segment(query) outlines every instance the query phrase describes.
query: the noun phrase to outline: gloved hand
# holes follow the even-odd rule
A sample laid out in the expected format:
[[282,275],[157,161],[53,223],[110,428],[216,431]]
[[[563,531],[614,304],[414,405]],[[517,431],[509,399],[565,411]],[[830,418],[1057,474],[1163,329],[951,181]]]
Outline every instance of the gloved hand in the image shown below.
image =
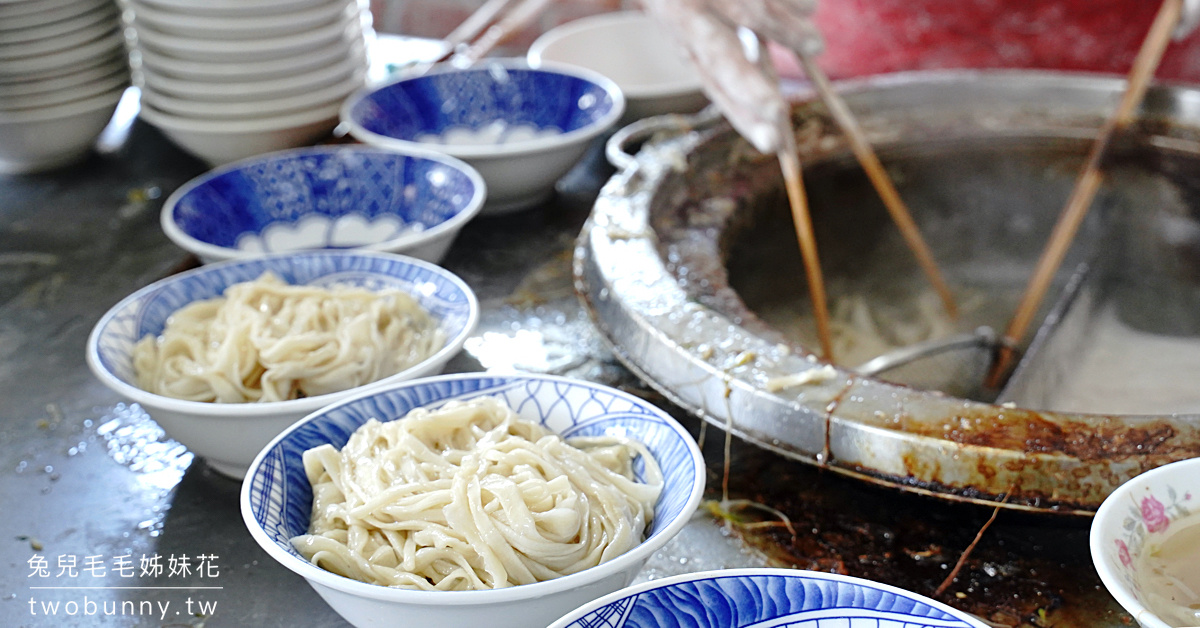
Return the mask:
[[777,153],[786,146],[791,133],[790,109],[780,91],[763,39],[773,40],[797,52],[811,56],[819,54],[823,48],[823,39],[810,18],[816,6],[816,0],[642,0],[645,7],[688,52],[699,72],[709,96],[738,132],[759,150],[768,154]]

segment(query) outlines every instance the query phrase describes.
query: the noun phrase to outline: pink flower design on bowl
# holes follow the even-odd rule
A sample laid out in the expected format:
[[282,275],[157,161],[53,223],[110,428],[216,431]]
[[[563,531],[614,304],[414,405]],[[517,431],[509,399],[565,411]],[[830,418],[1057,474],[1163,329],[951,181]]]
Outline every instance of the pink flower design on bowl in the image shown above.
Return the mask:
[[1122,565],[1132,569],[1132,559],[1127,545],[1122,539],[1116,539],[1115,543],[1118,549],[1118,557]]
[[1169,520],[1164,505],[1153,496],[1149,496],[1142,499],[1140,509],[1148,532],[1153,533],[1165,531],[1169,526]]

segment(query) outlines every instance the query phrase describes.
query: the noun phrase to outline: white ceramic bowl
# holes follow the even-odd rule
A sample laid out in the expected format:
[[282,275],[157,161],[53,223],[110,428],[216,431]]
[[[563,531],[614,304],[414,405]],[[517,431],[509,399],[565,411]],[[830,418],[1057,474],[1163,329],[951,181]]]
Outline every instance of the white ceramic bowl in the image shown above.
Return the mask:
[[193,102],[244,102],[300,95],[329,86],[359,73],[365,75],[367,69],[365,59],[358,57],[350,57],[320,68],[290,76],[256,80],[205,81],[182,79],[160,74],[143,64],[138,74],[143,87],[165,97],[183,98]]
[[77,16],[41,25],[18,29],[7,29],[0,28],[0,45],[6,45],[43,40],[63,36],[100,22],[116,24],[118,20],[118,13],[114,5],[105,4],[100,7]]
[[[553,194],[555,182],[576,164],[592,140],[609,129],[622,116],[625,100],[614,82],[596,73],[576,67],[549,65],[534,70],[523,60],[487,60],[466,71],[442,66],[420,77],[405,78],[361,91],[347,99],[340,117],[352,136],[365,143],[382,147],[434,149],[466,161],[480,172],[488,186],[488,200],[482,213],[502,213],[533,206]],[[533,139],[495,140],[491,131],[497,127],[522,131],[538,130]]]
[[[648,558],[679,532],[696,510],[703,492],[705,467],[692,436],[667,414],[641,399],[598,384],[550,376],[467,374],[417,380],[372,392],[316,412],[286,430],[259,454],[247,475],[241,494],[241,513],[253,537],[278,563],[304,577],[335,611],[359,628],[477,628],[543,628],[575,607],[628,585]],[[290,546],[289,538],[307,532],[311,508],[311,490],[300,459],[307,448],[326,443],[341,447],[354,429],[373,416],[383,421],[399,419],[413,407],[436,407],[452,399],[467,399],[484,395],[499,396],[524,419],[535,421],[567,437],[621,433],[644,443],[667,476],[645,541],[605,563],[566,576],[536,583],[485,591],[417,591],[373,585],[340,576],[309,563]]]
[[11,80],[7,82],[0,82],[0,95],[11,97],[22,97],[69,89],[107,77],[115,73],[122,72],[128,73],[127,62],[121,56],[113,56],[97,65],[82,68],[59,76],[31,78],[27,80]]
[[112,0],[31,0],[23,2],[0,3],[0,30],[7,31],[36,27],[76,17],[110,3]]
[[46,54],[20,58],[0,60],[0,77],[9,77],[22,76],[36,78],[42,78],[70,72],[98,59],[109,59],[122,47],[124,39],[114,24],[112,33],[74,47]]
[[285,115],[243,119],[234,121],[212,120],[200,120],[170,115],[143,104],[140,115],[148,123],[158,128],[179,146],[213,166],[229,163],[247,157],[310,144],[327,136],[337,126],[339,105],[335,103],[326,108]]
[[581,18],[547,31],[530,46],[527,59],[535,67],[547,62],[568,64],[589,69],[611,78],[620,88],[626,97],[625,121],[669,113],[694,113],[708,104],[700,78],[692,62],[652,18],[639,11],[623,11]]
[[[350,248],[403,254],[438,264],[462,227],[478,213],[487,193],[482,178],[468,164],[436,152],[401,152],[354,144],[286,150],[243,160],[201,175],[173,192],[162,207],[161,222],[164,232],[174,243],[200,257],[205,263],[291,250],[330,248]],[[261,185],[264,178],[275,182],[271,185]]]
[[49,54],[73,49],[97,40],[117,30],[118,24],[116,18],[94,22],[76,30],[67,33],[35,40],[10,43],[0,43],[0,63],[7,63],[11,61]]
[[198,16],[211,17],[238,17],[271,15],[280,16],[314,7],[329,2],[329,0],[160,0],[140,0],[144,4],[167,10]]
[[60,105],[12,112],[0,112],[0,173],[22,173],[46,170],[72,162],[84,156],[108,123],[122,96],[122,91],[118,90],[93,97]]
[[1192,525],[1200,524],[1200,457],[1168,464],[1141,474],[1119,486],[1100,506],[1091,525],[1089,541],[1092,560],[1103,583],[1116,600],[1144,628],[1167,628],[1184,624],[1166,621],[1147,607],[1147,598],[1138,564],[1140,558],[1150,545],[1157,545],[1180,527],[1182,518]]
[[279,116],[316,110],[327,109],[330,105],[340,104],[349,94],[364,86],[366,70],[360,70],[332,84],[318,87],[301,93],[260,99],[231,99],[223,101],[205,101],[174,97],[149,89],[142,89],[143,101],[160,111],[172,115],[200,120],[223,120],[232,121],[270,116]]
[[123,69],[119,69],[107,76],[67,88],[46,92],[22,95],[10,95],[0,90],[0,111],[13,111],[21,109],[44,108],[92,98],[112,92],[123,93],[130,83],[129,72]]
[[358,4],[352,0],[337,0],[277,15],[254,15],[208,16],[167,9],[136,0],[119,0],[129,10],[126,15],[133,14],[130,22],[135,28],[146,27],[168,36],[215,40],[286,36],[330,25],[345,17],[350,11],[358,11]]
[[124,48],[118,44],[112,48],[109,52],[90,56],[59,66],[39,68],[33,72],[8,72],[0,63],[0,89],[8,90],[12,86],[19,86],[42,81],[50,81],[60,79],[66,79],[75,75],[119,62],[123,66],[128,65]]
[[349,60],[366,66],[366,45],[359,40],[348,44],[338,42],[314,48],[283,59],[259,60],[244,60],[229,62],[214,62],[182,60],[159,54],[147,49],[136,48],[130,52],[130,64],[136,70],[144,68],[154,73],[181,80],[205,82],[260,81],[302,76],[317,69]]
[[[258,452],[280,432],[313,411],[364,391],[439,372],[448,360],[456,354],[475,327],[478,317],[478,305],[472,292],[459,278],[439,267],[407,257],[381,253],[336,251],[318,251],[269,256],[214,264],[163,279],[137,291],[110,309],[98,322],[89,337],[86,354],[88,365],[102,384],[142,406],[169,436],[204,458],[211,467],[231,477],[241,478]],[[131,353],[135,344],[147,334],[160,334],[169,314],[194,301],[218,296],[231,284],[255,279],[268,269],[290,283],[312,285],[348,284],[372,287],[396,287],[413,295],[439,322],[447,340],[438,352],[415,366],[375,383],[336,393],[280,402],[230,404],[184,401],[153,394],[136,387]]]
[[363,40],[364,29],[369,27],[370,19],[366,14],[357,11],[331,24],[298,33],[272,37],[253,37],[235,40],[189,38],[160,33],[148,26],[135,27],[137,47],[148,50],[163,56],[174,57],[181,60],[209,62],[236,62],[284,59],[310,51],[317,47],[339,44],[347,48],[353,42]]

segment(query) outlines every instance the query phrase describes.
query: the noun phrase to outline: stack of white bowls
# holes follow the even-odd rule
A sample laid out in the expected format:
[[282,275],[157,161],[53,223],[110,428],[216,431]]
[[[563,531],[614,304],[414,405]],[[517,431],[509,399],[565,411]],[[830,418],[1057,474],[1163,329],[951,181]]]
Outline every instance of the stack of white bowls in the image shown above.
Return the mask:
[[271,151],[310,144],[325,137],[336,126],[341,101],[364,84],[367,70],[367,44],[373,37],[370,14],[362,0],[121,0],[135,82],[142,90],[142,118],[187,150],[213,166]]
[[7,0],[0,3],[0,172],[28,172],[47,169],[68,163],[84,156],[109,121],[130,79],[129,70],[124,58],[118,10],[113,0]]

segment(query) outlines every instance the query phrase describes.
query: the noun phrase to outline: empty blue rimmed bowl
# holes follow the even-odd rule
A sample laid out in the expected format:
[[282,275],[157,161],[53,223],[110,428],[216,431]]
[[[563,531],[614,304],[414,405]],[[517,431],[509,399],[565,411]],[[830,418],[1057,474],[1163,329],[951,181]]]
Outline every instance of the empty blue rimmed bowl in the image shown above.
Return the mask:
[[486,195],[485,184],[477,171],[459,160],[427,149],[387,149],[356,145],[345,145],[286,150],[245,159],[198,176],[174,192],[164,204],[160,221],[167,236],[176,244],[208,262],[280,252],[313,249],[356,249],[397,253],[436,263],[440,261],[462,227],[480,212]]
[[923,596],[888,585],[850,576],[788,569],[752,568],[699,572],[652,581],[620,591],[580,607],[553,624],[549,628],[656,628],[664,626],[685,626],[689,628],[777,627],[966,628],[988,628],[986,624],[965,613]]
[[[354,626],[380,628],[436,627],[441,628],[543,628],[575,607],[628,585],[648,558],[677,534],[697,510],[706,480],[703,460],[691,434],[662,410],[632,395],[596,383],[544,375],[496,376],[478,373],[424,378],[380,389],[316,411],[287,429],[265,447],[252,464],[242,488],[240,499],[242,517],[255,541],[278,563],[305,578],[330,606]],[[468,399],[484,395],[500,397],[523,419],[534,421],[565,437],[621,435],[641,441],[656,459],[664,474],[664,484],[643,542],[608,562],[551,580],[483,591],[425,591],[388,587],[350,579],[313,565],[295,550],[289,539],[307,532],[312,508],[312,490],[304,469],[303,452],[326,443],[342,448],[354,430],[373,417],[384,422],[399,419],[416,407],[435,408],[451,400]],[[634,473],[643,479],[645,465],[635,462]]]
[[341,117],[351,136],[370,145],[398,149],[431,148],[463,160],[479,170],[489,188],[484,213],[499,213],[528,207],[546,199],[553,191],[554,183],[578,162],[591,140],[610,128],[623,115],[625,99],[615,82],[587,69],[549,64],[533,69],[523,60],[485,60],[469,70],[441,66],[424,75],[402,79],[353,94],[343,105]]

